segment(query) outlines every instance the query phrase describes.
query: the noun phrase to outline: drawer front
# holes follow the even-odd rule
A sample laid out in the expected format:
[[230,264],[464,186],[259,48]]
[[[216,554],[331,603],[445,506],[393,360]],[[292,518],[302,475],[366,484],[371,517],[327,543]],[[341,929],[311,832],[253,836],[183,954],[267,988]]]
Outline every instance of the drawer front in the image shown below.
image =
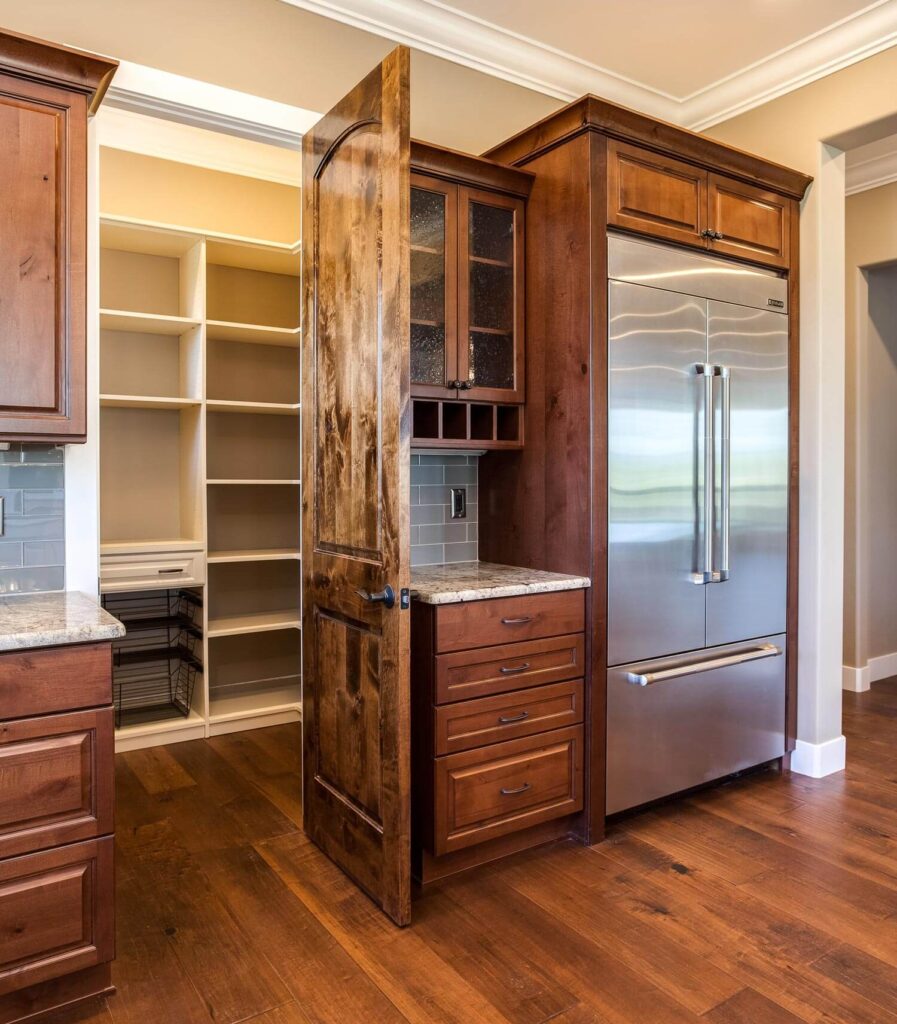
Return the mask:
[[104,838],[0,862],[0,995],[108,961],[114,956],[113,913],[113,839]]
[[111,832],[113,817],[113,782],[114,776],[113,709],[97,710],[0,723],[0,857],[22,854]]
[[503,693],[529,687],[575,678],[584,674],[584,638],[582,633],[574,634],[440,655],[435,658],[435,703],[439,704]]
[[583,679],[578,679],[464,702],[445,705],[434,709],[435,723],[435,755],[444,755],[577,724],[583,722]]
[[197,585],[205,582],[205,558],[201,551],[183,551],[171,553],[105,554],[101,556],[100,588],[103,593],[110,593],[119,591],[156,590],[165,588]]
[[610,140],[607,153],[608,181],[608,224],[650,234],[658,237],[703,247],[705,243],[702,234],[705,216],[707,172],[695,166],[641,148]]
[[5,720],[112,704],[111,659],[111,643],[100,643],[0,654],[0,714]]
[[584,629],[584,590],[570,590],[566,591],[443,605],[436,608],[436,652],[441,653],[580,632]]
[[435,805],[433,845],[436,855],[448,853],[578,811],[583,807],[582,784],[583,780],[582,725],[435,759]]

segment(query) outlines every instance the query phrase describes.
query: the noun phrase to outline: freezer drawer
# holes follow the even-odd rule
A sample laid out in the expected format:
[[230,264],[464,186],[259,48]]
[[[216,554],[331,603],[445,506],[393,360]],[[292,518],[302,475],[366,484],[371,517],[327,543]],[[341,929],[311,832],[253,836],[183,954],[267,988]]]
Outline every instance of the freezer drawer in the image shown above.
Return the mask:
[[610,669],[607,678],[607,814],[628,809],[782,756],[785,751],[785,638],[783,634]]

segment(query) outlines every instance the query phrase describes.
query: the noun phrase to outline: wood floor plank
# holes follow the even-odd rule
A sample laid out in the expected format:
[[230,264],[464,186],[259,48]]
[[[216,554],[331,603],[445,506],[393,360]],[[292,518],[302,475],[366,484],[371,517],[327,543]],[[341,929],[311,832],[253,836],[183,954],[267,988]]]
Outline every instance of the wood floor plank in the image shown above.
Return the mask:
[[723,1004],[707,1014],[706,1019],[713,1024],[800,1024],[800,1019],[786,1010],[780,1005],[751,989],[746,988],[731,997]]
[[293,836],[286,836],[259,847],[261,854],[281,876],[292,891],[319,920],[408,1020],[417,1024],[468,1024],[471,1020],[488,1024],[509,1024],[506,1018],[460,974],[440,958],[413,929],[398,930],[342,873],[315,848]]
[[242,1024],[309,1024],[310,1019],[294,1001],[273,1009],[248,1020]]
[[296,899],[280,877],[254,849],[242,847],[208,854],[202,857],[203,870],[239,924],[247,941],[264,953],[311,1024],[341,1024],[348,1021],[375,1021],[385,1024],[405,1024],[405,1019],[302,902]]
[[159,746],[128,752],[127,763],[149,794],[155,795],[173,790],[195,787],[196,782],[181,766],[172,754],[174,747]]
[[415,906],[414,930],[446,963],[461,974],[513,1024],[540,1024],[576,1007],[577,999],[546,971],[517,947],[507,942],[496,922],[473,915],[443,888],[424,896]]
[[279,733],[277,728],[253,732],[228,734],[210,739],[209,744],[215,752],[246,780],[250,782],[298,828],[302,823],[301,782],[301,768],[298,758],[294,760],[292,751],[274,736],[269,737],[268,733]]
[[213,1020],[220,1024],[233,1024],[288,1002],[292,997],[264,955],[246,942],[242,929],[229,913],[196,861],[181,841],[176,830],[168,821],[125,832],[116,837],[119,849],[131,859],[139,859],[142,879],[152,894],[164,923],[164,930],[186,976],[199,993]]

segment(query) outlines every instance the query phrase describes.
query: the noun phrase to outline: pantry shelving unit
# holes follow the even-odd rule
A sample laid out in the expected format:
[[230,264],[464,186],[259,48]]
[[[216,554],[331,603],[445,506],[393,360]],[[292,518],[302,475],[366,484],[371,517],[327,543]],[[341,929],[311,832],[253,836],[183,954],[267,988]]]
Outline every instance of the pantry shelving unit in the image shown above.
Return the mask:
[[[128,749],[298,720],[301,709],[300,395],[299,245],[108,215],[100,223],[100,330],[101,592],[115,598],[132,586],[135,593],[186,586],[202,597],[201,644],[190,667],[198,669],[190,707],[155,715],[152,706],[130,723],[126,714],[116,734],[117,749]],[[122,665],[132,664],[137,656],[124,652]]]

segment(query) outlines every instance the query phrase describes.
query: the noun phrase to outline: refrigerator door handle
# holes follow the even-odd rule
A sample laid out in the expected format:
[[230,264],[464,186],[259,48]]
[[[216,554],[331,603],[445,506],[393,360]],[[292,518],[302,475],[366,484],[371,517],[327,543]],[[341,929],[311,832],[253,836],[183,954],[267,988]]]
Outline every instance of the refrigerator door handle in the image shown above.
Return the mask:
[[774,644],[766,643],[749,649],[712,658],[678,664],[665,668],[659,668],[642,673],[631,671],[627,673],[627,681],[633,685],[648,686],[656,683],[753,661],[781,655],[783,649]]
[[716,368],[711,364],[697,363],[696,372],[702,383],[703,445],[703,482],[699,505],[701,520],[701,559],[702,563],[692,575],[692,580],[695,584],[704,585],[713,581],[713,527],[714,505],[714,474],[715,452],[713,404],[713,379]]
[[718,564],[713,569],[711,582],[721,582],[729,579],[730,523],[731,453],[731,379],[729,367],[716,365],[715,370],[721,384],[720,393],[720,464],[719,469],[720,491],[720,523]]

